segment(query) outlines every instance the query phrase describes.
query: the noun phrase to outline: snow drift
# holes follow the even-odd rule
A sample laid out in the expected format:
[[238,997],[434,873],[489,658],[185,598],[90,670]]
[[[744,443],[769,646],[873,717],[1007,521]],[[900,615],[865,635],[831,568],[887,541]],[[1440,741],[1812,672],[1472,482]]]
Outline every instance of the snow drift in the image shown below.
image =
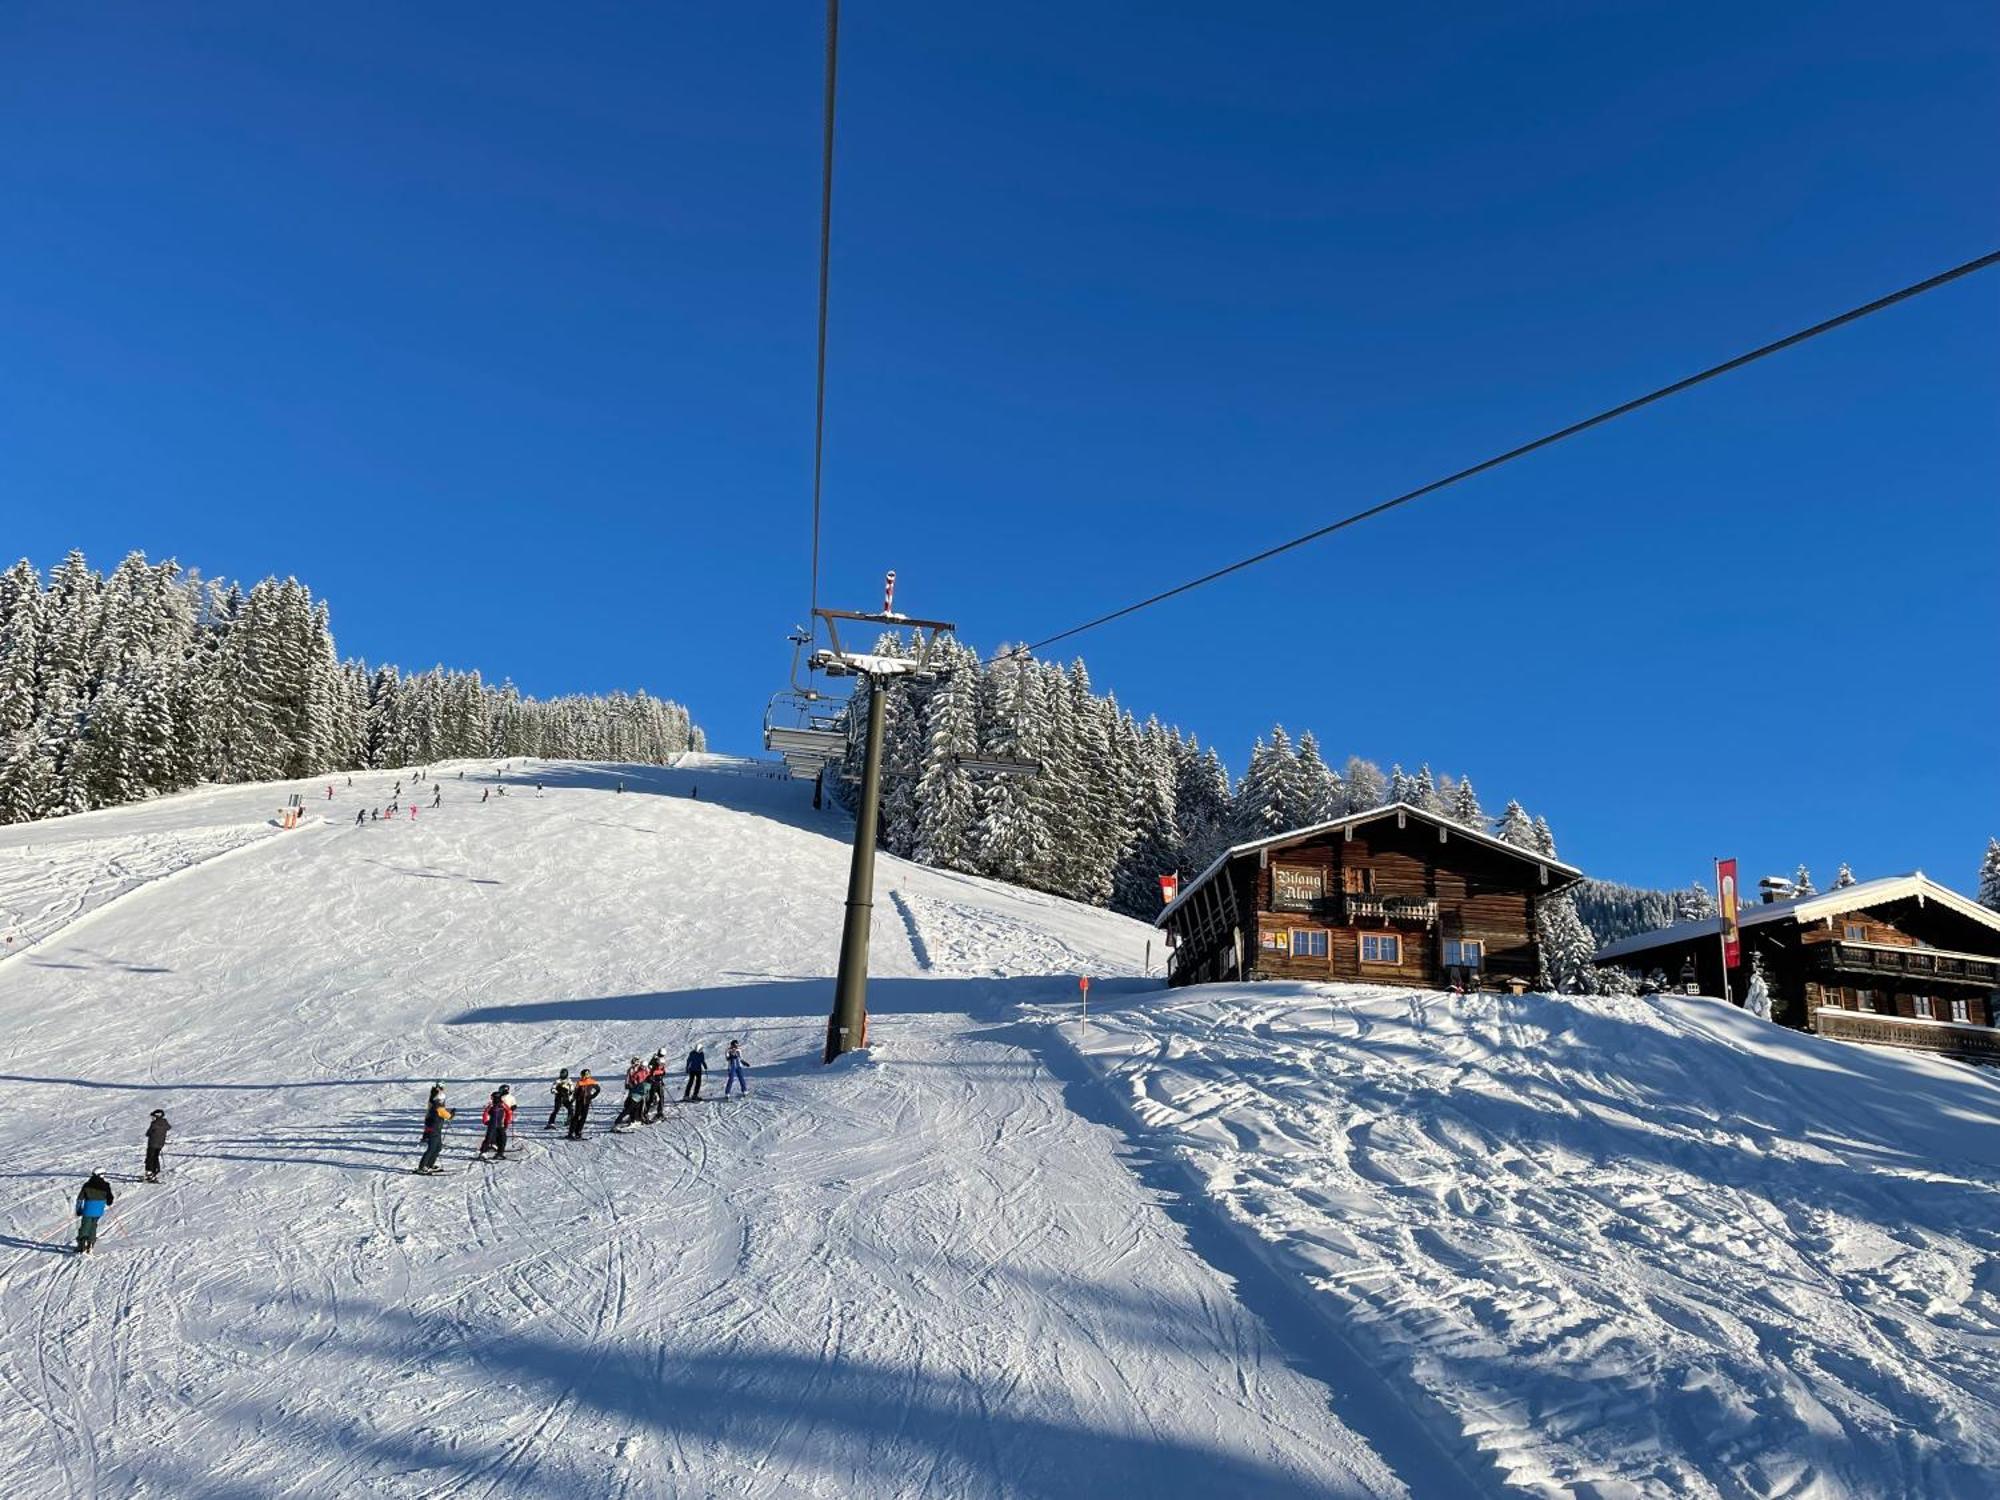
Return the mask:
[[1181,1153],[1210,1201],[1276,1262],[1313,1287],[1332,1326],[1528,1494],[1570,1497],[1812,1496],[1822,1500],[1974,1500],[2000,1491],[2000,1078],[1948,1062],[1841,1045],[1774,1027],[1716,1001],[1406,993],[1362,986],[1268,985],[1193,989],[1120,1004],[1078,1042],[1126,1101],[1141,1133]]

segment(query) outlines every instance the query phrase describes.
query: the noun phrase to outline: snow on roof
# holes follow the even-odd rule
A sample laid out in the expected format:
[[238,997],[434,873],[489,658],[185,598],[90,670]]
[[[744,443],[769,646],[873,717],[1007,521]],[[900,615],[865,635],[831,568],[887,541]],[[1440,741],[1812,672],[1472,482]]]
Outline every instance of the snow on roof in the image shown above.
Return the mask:
[[1163,926],[1166,919],[1234,857],[1279,845],[1292,843],[1401,812],[1513,856],[1580,879],[1582,871],[1559,860],[1506,842],[1476,828],[1405,802],[1398,802],[1238,844],[1224,851],[1205,870],[1181,888],[1174,901],[1165,906],[1154,920],[1154,926]]
[[[1970,917],[2000,932],[2000,915],[1918,872],[1863,881],[1807,896],[1739,908],[1739,926],[1745,928],[1787,918],[1803,923],[1912,897],[1935,901],[1951,910]],[[1678,924],[1616,940],[1598,949],[1594,960],[1601,962],[1720,933],[1719,916]]]

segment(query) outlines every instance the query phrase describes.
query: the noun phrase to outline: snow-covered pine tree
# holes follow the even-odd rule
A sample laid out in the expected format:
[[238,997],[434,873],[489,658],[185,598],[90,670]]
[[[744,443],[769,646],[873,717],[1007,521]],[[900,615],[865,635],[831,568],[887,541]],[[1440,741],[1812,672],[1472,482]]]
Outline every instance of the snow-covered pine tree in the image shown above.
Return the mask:
[[980,870],[995,879],[1025,884],[1047,863],[1051,834],[1043,815],[1041,784],[1050,771],[1044,756],[1049,727],[1038,667],[1026,654],[1001,650],[989,664],[984,679],[991,703],[983,729],[982,752],[996,759],[1044,760],[1041,777],[999,777],[982,784],[973,842]]
[[1678,894],[1676,906],[1676,922],[1681,923],[1712,919],[1717,916],[1717,910],[1710,892],[1703,882],[1696,880]]
[[1537,851],[1534,825],[1519,801],[1509,800],[1494,830],[1494,834],[1500,841],[1525,850]]
[[1308,729],[1299,737],[1293,781],[1299,801],[1297,812],[1302,827],[1341,817],[1346,811],[1345,792],[1338,775],[1324,761],[1315,734]]
[[1566,895],[1559,895],[1539,904],[1537,908],[1538,943],[1544,987],[1563,994],[1586,994],[1595,992],[1595,970],[1592,962],[1597,944]]
[[1143,729],[1132,734],[1129,716],[1125,724],[1134,763],[1133,793],[1127,815],[1134,834],[1115,875],[1113,906],[1136,917],[1149,918],[1159,910],[1158,877],[1176,871],[1180,844],[1176,799],[1177,765],[1172,738],[1156,719],[1149,719]]
[[1393,762],[1388,779],[1386,791],[1386,804],[1413,803],[1415,792],[1412,780],[1403,770],[1399,762]]
[[1751,953],[1751,973],[1744,999],[1744,1009],[1757,1018],[1768,1021],[1772,1019],[1772,1006],[1770,993],[1761,953]]
[[1420,765],[1419,773],[1411,780],[1409,799],[1414,806],[1439,816],[1448,816],[1448,806],[1441,797],[1430,766],[1427,762]]
[[1459,780],[1454,788],[1450,816],[1459,823],[1483,831],[1487,828],[1487,818],[1482,809],[1470,778],[1465,776]]
[[1809,869],[1802,863],[1798,866],[1794,881],[1794,892],[1797,897],[1808,897],[1818,894]]
[[1181,743],[1176,736],[1175,765],[1175,799],[1179,870],[1190,877],[1205,869],[1228,846],[1235,818],[1228,773],[1212,748],[1204,751],[1194,739]]
[[36,669],[41,652],[43,599],[39,574],[25,558],[0,576],[0,822],[23,821],[40,815],[50,799],[55,770],[52,746],[40,735]]
[[1983,906],[1995,911],[2000,911],[2000,838],[1990,838],[1987,848],[1979,869],[1977,899]]
[[1537,852],[1550,859],[1557,858],[1556,845],[1552,830],[1545,817],[1538,815],[1534,820],[1532,831],[1533,846]]
[[1840,889],[1857,883],[1856,879],[1847,863],[1843,861],[1840,865],[1833,883],[1833,889]]
[[1343,767],[1341,775],[1346,791],[1346,808],[1349,813],[1368,811],[1387,804],[1390,800],[1388,784],[1379,768],[1372,762],[1357,756],[1350,756]]
[[973,833],[978,807],[973,775],[960,764],[960,758],[978,754],[979,661],[975,652],[952,641],[939,645],[941,675],[930,701],[921,773],[916,786],[917,810],[915,857],[922,862],[956,870],[973,869]]

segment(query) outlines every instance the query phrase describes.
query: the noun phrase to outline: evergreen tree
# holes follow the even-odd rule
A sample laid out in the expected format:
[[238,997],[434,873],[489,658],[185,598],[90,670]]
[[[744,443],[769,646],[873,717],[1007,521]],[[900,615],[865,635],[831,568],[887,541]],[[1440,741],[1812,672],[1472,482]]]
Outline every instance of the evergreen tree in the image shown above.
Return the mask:
[[1545,817],[1538,815],[1534,821],[1532,829],[1533,848],[1544,857],[1551,859],[1557,858],[1556,846],[1552,830]]
[[1346,762],[1342,771],[1342,778],[1346,791],[1347,812],[1352,813],[1368,811],[1390,802],[1389,787],[1378,767],[1374,763],[1353,755]]
[[1483,831],[1487,828],[1487,818],[1481,807],[1471,779],[1467,777],[1459,780],[1454,788],[1450,815],[1455,822]]
[[1709,920],[1717,917],[1717,909],[1707,887],[1698,879],[1678,894],[1675,920],[1680,923]]
[[1595,992],[1595,969],[1592,961],[1598,944],[1576,913],[1573,903],[1565,893],[1540,903],[1537,908],[1538,943],[1542,974],[1541,987],[1554,993],[1586,994]]
[[1751,956],[1751,973],[1744,1000],[1744,1008],[1752,1015],[1767,1021],[1772,1020],[1772,1002],[1761,953],[1753,952]]
[[1856,879],[1847,863],[1842,861],[1833,884],[1833,889],[1841,889],[1856,883]]
[[1795,895],[1799,897],[1809,897],[1817,894],[1810,872],[1805,864],[1801,863],[1798,867],[1794,881]]
[[1320,823],[1342,816],[1346,812],[1345,791],[1338,775],[1323,760],[1317,739],[1312,731],[1306,730],[1299,739],[1293,780],[1298,801],[1297,813],[1302,826]]
[[1502,842],[1532,852],[1538,852],[1534,827],[1525,810],[1518,801],[1510,800],[1506,805],[1495,829],[1495,836]]
[[1989,843],[1979,869],[1977,901],[1989,909],[2000,912],[2000,838],[1989,838]]
[[916,787],[918,808],[914,858],[925,863],[956,869],[971,868],[977,800],[973,777],[959,762],[959,758],[978,754],[978,657],[968,649],[947,642],[941,680],[931,699],[922,773]]

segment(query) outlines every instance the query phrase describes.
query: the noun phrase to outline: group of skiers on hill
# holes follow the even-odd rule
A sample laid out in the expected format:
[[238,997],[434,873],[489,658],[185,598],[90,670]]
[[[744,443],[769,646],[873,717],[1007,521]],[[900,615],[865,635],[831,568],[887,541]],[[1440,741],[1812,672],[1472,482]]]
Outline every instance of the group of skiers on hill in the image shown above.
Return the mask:
[[[102,1219],[115,1199],[109,1180],[99,1171],[93,1171],[82,1186],[76,1199],[75,1212],[78,1221],[76,1247],[78,1253],[88,1253],[94,1249]],[[145,1133],[144,1182],[157,1183],[161,1180],[162,1158],[166,1138],[172,1127],[163,1109],[153,1109]]]
[[[619,1114],[610,1129],[617,1131],[659,1121],[665,1115],[667,1066],[663,1047],[645,1061],[634,1055],[625,1074],[625,1095]],[[553,1130],[563,1123],[569,1140],[582,1140],[593,1105],[602,1092],[602,1086],[587,1066],[573,1080],[568,1068],[561,1069],[552,1086],[552,1107],[544,1130]],[[518,1104],[510,1084],[493,1089],[480,1115],[485,1131],[478,1153],[480,1159],[505,1160]],[[437,1175],[445,1125],[456,1114],[445,1101],[443,1084],[435,1084],[430,1091],[422,1132],[423,1150],[415,1171],[423,1175]],[[682,1102],[698,1102],[708,1065],[705,1049],[699,1043],[686,1055]],[[727,1076],[724,1099],[739,1089],[748,1096],[747,1071],[739,1041],[732,1039],[726,1049]]]

